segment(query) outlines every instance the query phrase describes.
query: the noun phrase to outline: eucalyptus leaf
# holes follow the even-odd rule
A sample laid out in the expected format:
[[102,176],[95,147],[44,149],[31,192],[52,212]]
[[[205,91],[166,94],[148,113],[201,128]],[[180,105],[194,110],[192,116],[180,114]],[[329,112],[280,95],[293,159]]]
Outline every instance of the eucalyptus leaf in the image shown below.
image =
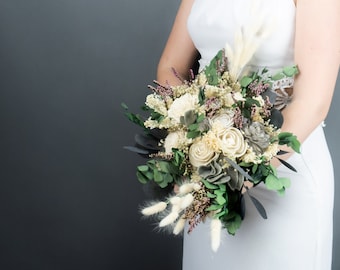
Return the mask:
[[146,165],[139,165],[141,166],[137,166],[138,171],[143,172],[145,172],[149,170],[149,167]]
[[164,180],[164,182],[168,183],[172,183],[174,181],[172,175],[170,174],[165,174],[163,178]]
[[166,161],[161,161],[158,163],[161,171],[165,173],[169,173],[169,163]]
[[284,187],[285,188],[289,188],[291,184],[291,182],[289,178],[284,177],[280,177],[279,179],[280,181]]
[[271,174],[270,174],[266,177],[265,182],[266,187],[270,190],[274,190],[277,191],[282,189],[284,187],[283,185],[275,175]]
[[283,73],[281,72],[280,72],[276,74],[271,77],[271,79],[275,81],[278,80],[283,79],[285,77]]
[[150,180],[146,177],[145,176],[145,175],[138,171],[137,171],[136,175],[138,180],[139,180],[140,183],[145,184]]
[[154,169],[154,181],[157,183],[161,183],[163,181],[163,177],[161,173],[156,169],[155,171]]
[[277,193],[282,196],[285,194],[285,188],[283,188],[279,190],[278,189]]
[[297,66],[287,66],[289,67],[285,67],[283,68],[283,72],[286,76],[290,77],[294,77],[293,76],[299,73],[298,72]]

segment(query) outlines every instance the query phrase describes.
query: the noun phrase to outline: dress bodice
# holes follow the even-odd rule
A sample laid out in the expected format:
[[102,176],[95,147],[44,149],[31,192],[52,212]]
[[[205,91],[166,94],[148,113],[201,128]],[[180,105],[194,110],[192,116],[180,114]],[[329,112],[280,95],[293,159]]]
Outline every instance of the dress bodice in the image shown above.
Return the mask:
[[226,43],[233,46],[235,29],[239,29],[253,22],[259,16],[264,16],[265,25],[269,25],[272,29],[267,37],[260,45],[249,64],[249,66],[264,67],[274,70],[284,66],[294,64],[293,46],[294,40],[295,10],[295,5],[293,0],[195,0],[188,21],[188,30],[196,47],[201,55],[200,64],[201,68],[205,66],[216,54],[221,49],[225,47]]

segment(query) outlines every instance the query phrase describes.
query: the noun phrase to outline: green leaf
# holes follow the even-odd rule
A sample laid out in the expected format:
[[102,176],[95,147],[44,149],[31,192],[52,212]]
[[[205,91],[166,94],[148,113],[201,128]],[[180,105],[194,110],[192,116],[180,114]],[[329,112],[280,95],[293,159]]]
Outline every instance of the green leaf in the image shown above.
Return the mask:
[[210,182],[207,181],[203,179],[201,179],[201,180],[207,189],[209,189],[213,190],[218,189],[218,186],[215,185],[210,183]]
[[282,196],[285,194],[285,188],[281,188],[283,189],[277,190],[277,193]]
[[284,188],[289,188],[291,186],[291,182],[289,178],[281,177],[277,179],[279,179],[279,180],[282,184]]
[[241,216],[235,213],[233,218],[229,221],[226,223],[226,227],[228,231],[229,234],[234,235],[235,235],[236,231],[240,228],[242,221]]
[[290,146],[295,152],[300,153],[300,146],[301,146],[300,142],[296,139],[294,140],[293,140],[287,145]]
[[226,185],[224,184],[220,184],[218,185],[219,189],[219,190],[223,191],[224,194],[226,190]]
[[157,184],[162,188],[166,188],[168,185],[168,183],[164,181]]
[[246,98],[245,105],[248,109],[249,108],[253,106],[254,104],[259,107],[261,107],[260,103],[258,103],[260,102],[256,100],[251,98]]
[[197,120],[197,124],[198,123],[202,122],[205,118],[205,115],[203,114],[199,114],[201,115],[198,115],[196,122]]
[[188,139],[192,138],[192,139],[197,137],[200,136],[201,132],[199,131],[190,131],[188,132],[187,133],[187,138],[190,138]]
[[204,88],[201,87],[200,89],[198,99],[199,97],[199,104],[202,105],[204,104],[205,97]]
[[256,172],[258,168],[258,164],[254,164],[252,168],[252,173],[255,174],[255,172]]
[[217,195],[216,199],[215,199],[218,204],[221,205],[225,205],[226,201],[227,202],[225,198],[224,198],[222,194],[218,194],[220,195]]
[[271,77],[271,79],[275,81],[278,80],[283,79],[285,77],[283,73],[279,72],[281,73],[278,73]]
[[241,87],[246,88],[253,80],[252,78],[245,76],[240,80]]
[[270,174],[266,177],[265,182],[265,184],[268,189],[271,190],[276,190],[276,191],[280,190],[284,187],[282,183],[275,175],[271,174]]
[[166,161],[160,161],[159,164],[160,170],[165,173],[169,173],[169,163]]
[[221,211],[214,215],[214,218],[219,218],[227,214],[228,214],[228,209],[224,209],[226,210]]
[[138,171],[143,172],[145,172],[149,170],[149,167],[146,165],[139,165],[141,166],[137,166]]
[[207,197],[212,199],[217,197],[216,196],[216,195],[211,193],[208,191],[207,193]]
[[298,72],[297,66],[287,66],[289,67],[285,67],[283,68],[283,72],[286,76],[290,77],[294,77],[293,76],[299,73]]
[[121,106],[126,110],[128,110],[129,109],[127,105],[123,102],[122,101]]
[[196,123],[189,125],[188,129],[191,131],[194,131],[198,129],[199,125]]
[[163,177],[161,173],[157,170],[154,170],[154,181],[157,183],[161,183],[163,181]]
[[150,180],[144,176],[141,172],[137,171],[136,175],[138,180],[139,180],[140,183],[145,184]]
[[205,211],[215,211],[223,208],[223,206],[222,205],[218,205],[214,204],[205,209]]
[[163,178],[164,180],[164,182],[168,183],[172,183],[174,180],[171,174],[165,174]]

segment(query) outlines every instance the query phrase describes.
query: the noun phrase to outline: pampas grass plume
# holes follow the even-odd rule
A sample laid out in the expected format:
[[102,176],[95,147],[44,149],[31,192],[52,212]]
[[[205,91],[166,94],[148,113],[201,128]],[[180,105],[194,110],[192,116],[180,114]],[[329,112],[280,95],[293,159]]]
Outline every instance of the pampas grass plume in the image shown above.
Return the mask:
[[213,251],[216,252],[218,249],[220,245],[221,239],[221,234],[222,224],[220,220],[216,218],[215,218],[211,220],[211,246]]
[[167,203],[163,202],[159,202],[147,207],[145,207],[141,212],[143,215],[148,216],[156,214],[165,210],[167,206]]

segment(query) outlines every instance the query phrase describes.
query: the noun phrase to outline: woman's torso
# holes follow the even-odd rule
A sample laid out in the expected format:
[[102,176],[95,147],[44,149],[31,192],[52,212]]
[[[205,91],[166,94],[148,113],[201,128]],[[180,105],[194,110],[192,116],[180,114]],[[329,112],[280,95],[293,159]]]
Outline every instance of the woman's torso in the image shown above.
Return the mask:
[[264,67],[271,69],[278,69],[284,66],[294,64],[293,46],[294,44],[295,4],[293,0],[196,0],[193,5],[191,13],[188,20],[188,30],[196,47],[201,55],[200,66],[203,67],[212,59],[219,50],[225,47],[226,43],[233,46],[234,40],[234,34],[236,29],[248,27],[259,20],[262,16],[264,19],[264,24],[270,34],[263,41],[255,53],[253,59],[249,62],[249,66]]

